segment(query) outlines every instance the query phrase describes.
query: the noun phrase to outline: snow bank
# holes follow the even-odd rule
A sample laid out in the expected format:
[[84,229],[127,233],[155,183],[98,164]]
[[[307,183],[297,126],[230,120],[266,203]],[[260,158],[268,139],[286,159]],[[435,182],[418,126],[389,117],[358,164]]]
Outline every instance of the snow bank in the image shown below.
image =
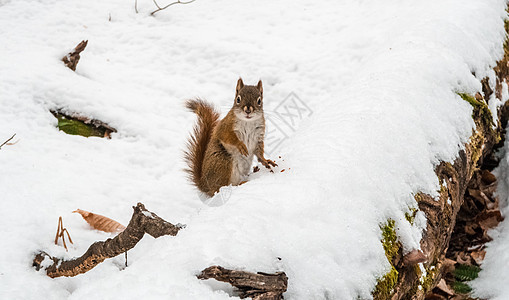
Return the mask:
[[[2,199],[0,222],[4,242],[0,246],[0,298],[47,299],[99,297],[103,299],[163,298],[176,299],[226,299],[229,293],[194,277],[200,270],[214,264],[253,271],[285,271],[289,278],[288,299],[336,299],[369,298],[377,279],[390,269],[381,244],[379,225],[390,218],[396,220],[397,231],[406,251],[418,247],[424,222],[422,214],[413,227],[405,221],[404,213],[416,205],[412,195],[419,191],[435,194],[439,187],[433,168],[441,160],[452,161],[472,133],[471,107],[454,92],[473,93],[481,89],[480,81],[502,55],[504,1],[352,1],[197,1],[188,5],[176,5],[149,18],[148,13],[154,9],[152,1],[138,1],[139,15],[129,1],[0,1],[0,138],[17,133],[18,144],[0,149]],[[205,205],[185,177],[181,150],[196,118],[182,107],[184,99],[199,96],[214,102],[225,114],[233,102],[235,82],[240,75],[248,85],[263,79],[270,140],[283,143],[269,151],[285,172],[260,172],[240,187],[227,188]],[[71,258],[82,254],[93,241],[107,239],[108,235],[91,230],[79,215],[69,213],[78,208],[93,211],[127,224],[134,204],[139,201],[170,222],[188,224],[177,236],[154,239],[146,236],[129,254],[129,268],[123,269],[123,257],[108,260],[83,276],[51,279],[30,267],[36,249]],[[61,108],[99,119],[118,129],[111,140],[66,135],[55,128],[56,120],[47,110]],[[59,59],[82,39],[90,40],[75,73],[64,67]],[[69,253],[51,243],[59,215],[75,241]],[[306,112],[292,120],[280,110],[296,102]],[[292,91],[302,102],[284,101]]]

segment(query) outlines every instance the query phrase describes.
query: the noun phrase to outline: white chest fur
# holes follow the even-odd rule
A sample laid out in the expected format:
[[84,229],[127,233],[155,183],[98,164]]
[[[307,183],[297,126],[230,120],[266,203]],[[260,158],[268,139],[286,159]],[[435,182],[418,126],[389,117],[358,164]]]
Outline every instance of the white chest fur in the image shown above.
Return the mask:
[[248,156],[243,156],[237,150],[232,156],[233,162],[231,178],[231,182],[233,185],[237,185],[244,181],[250,170],[252,164],[254,152],[259,141],[263,139],[264,132],[263,119],[259,119],[248,122],[240,120],[235,124],[234,130],[238,137],[246,146],[248,150]]

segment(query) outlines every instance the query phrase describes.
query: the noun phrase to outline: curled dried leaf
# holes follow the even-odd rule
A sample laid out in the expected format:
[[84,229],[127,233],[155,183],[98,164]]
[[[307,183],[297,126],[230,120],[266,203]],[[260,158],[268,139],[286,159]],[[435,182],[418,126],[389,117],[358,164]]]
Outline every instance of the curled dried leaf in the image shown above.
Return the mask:
[[411,266],[415,265],[419,263],[425,262],[428,260],[427,256],[421,251],[416,249],[406,254],[403,258],[403,265],[406,266]]
[[100,230],[106,232],[119,232],[123,231],[126,227],[119,223],[107,217],[80,209],[75,210],[77,211],[73,211],[73,213],[79,213],[87,222],[91,226],[96,230]]
[[486,252],[485,250],[481,250],[477,251],[474,251],[470,254],[472,258],[473,258],[477,265],[481,265],[484,259]]
[[439,289],[443,292],[450,296],[455,295],[455,292],[449,287],[444,279],[441,279],[438,284],[437,287]]

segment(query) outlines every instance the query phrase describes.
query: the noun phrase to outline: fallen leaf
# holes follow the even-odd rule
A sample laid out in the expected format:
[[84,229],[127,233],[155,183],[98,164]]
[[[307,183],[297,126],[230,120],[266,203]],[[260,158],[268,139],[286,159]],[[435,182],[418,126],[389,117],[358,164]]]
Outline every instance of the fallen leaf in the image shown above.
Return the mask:
[[443,272],[446,273],[450,273],[454,272],[455,268],[456,261],[453,260],[446,257],[442,263],[443,267]]
[[75,210],[77,211],[73,211],[73,213],[79,213],[87,222],[90,225],[95,229],[106,232],[119,232],[123,231],[126,227],[119,223],[111,219],[101,215],[79,209]]
[[435,293],[431,292],[433,293],[427,294],[425,299],[428,300],[447,300],[447,298],[443,296],[436,293]]
[[471,264],[472,259],[471,258],[467,253],[463,252],[458,252],[458,255],[456,259],[457,263],[462,264],[472,265]]
[[455,294],[453,290],[449,287],[444,279],[441,279],[436,287],[439,289],[443,292],[451,296]]
[[496,210],[487,210],[477,217],[476,220],[483,230],[488,230],[488,229],[496,227],[503,219],[499,210],[495,209]]
[[411,266],[427,261],[427,256],[420,250],[415,249],[415,250],[412,251],[403,256],[403,265],[406,266]]
[[470,223],[466,225],[465,225],[464,229],[465,233],[467,233],[469,235],[474,235],[476,234],[475,229],[479,227],[478,226],[476,223]]
[[487,170],[483,170],[481,176],[482,181],[485,185],[489,185],[497,181],[497,180],[496,176],[491,173],[491,172]]
[[472,258],[478,265],[482,265],[481,264],[485,257],[486,252],[485,250],[482,250],[478,251],[474,251],[470,254]]

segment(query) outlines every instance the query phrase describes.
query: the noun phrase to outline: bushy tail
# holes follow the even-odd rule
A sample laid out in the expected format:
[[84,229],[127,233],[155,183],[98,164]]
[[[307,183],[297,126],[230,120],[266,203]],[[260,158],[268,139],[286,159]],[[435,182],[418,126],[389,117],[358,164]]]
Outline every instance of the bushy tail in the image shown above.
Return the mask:
[[186,101],[186,107],[198,115],[198,121],[188,141],[188,148],[185,153],[185,157],[188,167],[189,168],[185,170],[196,187],[203,191],[201,184],[202,168],[206,150],[212,135],[213,130],[217,123],[220,115],[214,110],[213,106],[200,99],[195,99]]

